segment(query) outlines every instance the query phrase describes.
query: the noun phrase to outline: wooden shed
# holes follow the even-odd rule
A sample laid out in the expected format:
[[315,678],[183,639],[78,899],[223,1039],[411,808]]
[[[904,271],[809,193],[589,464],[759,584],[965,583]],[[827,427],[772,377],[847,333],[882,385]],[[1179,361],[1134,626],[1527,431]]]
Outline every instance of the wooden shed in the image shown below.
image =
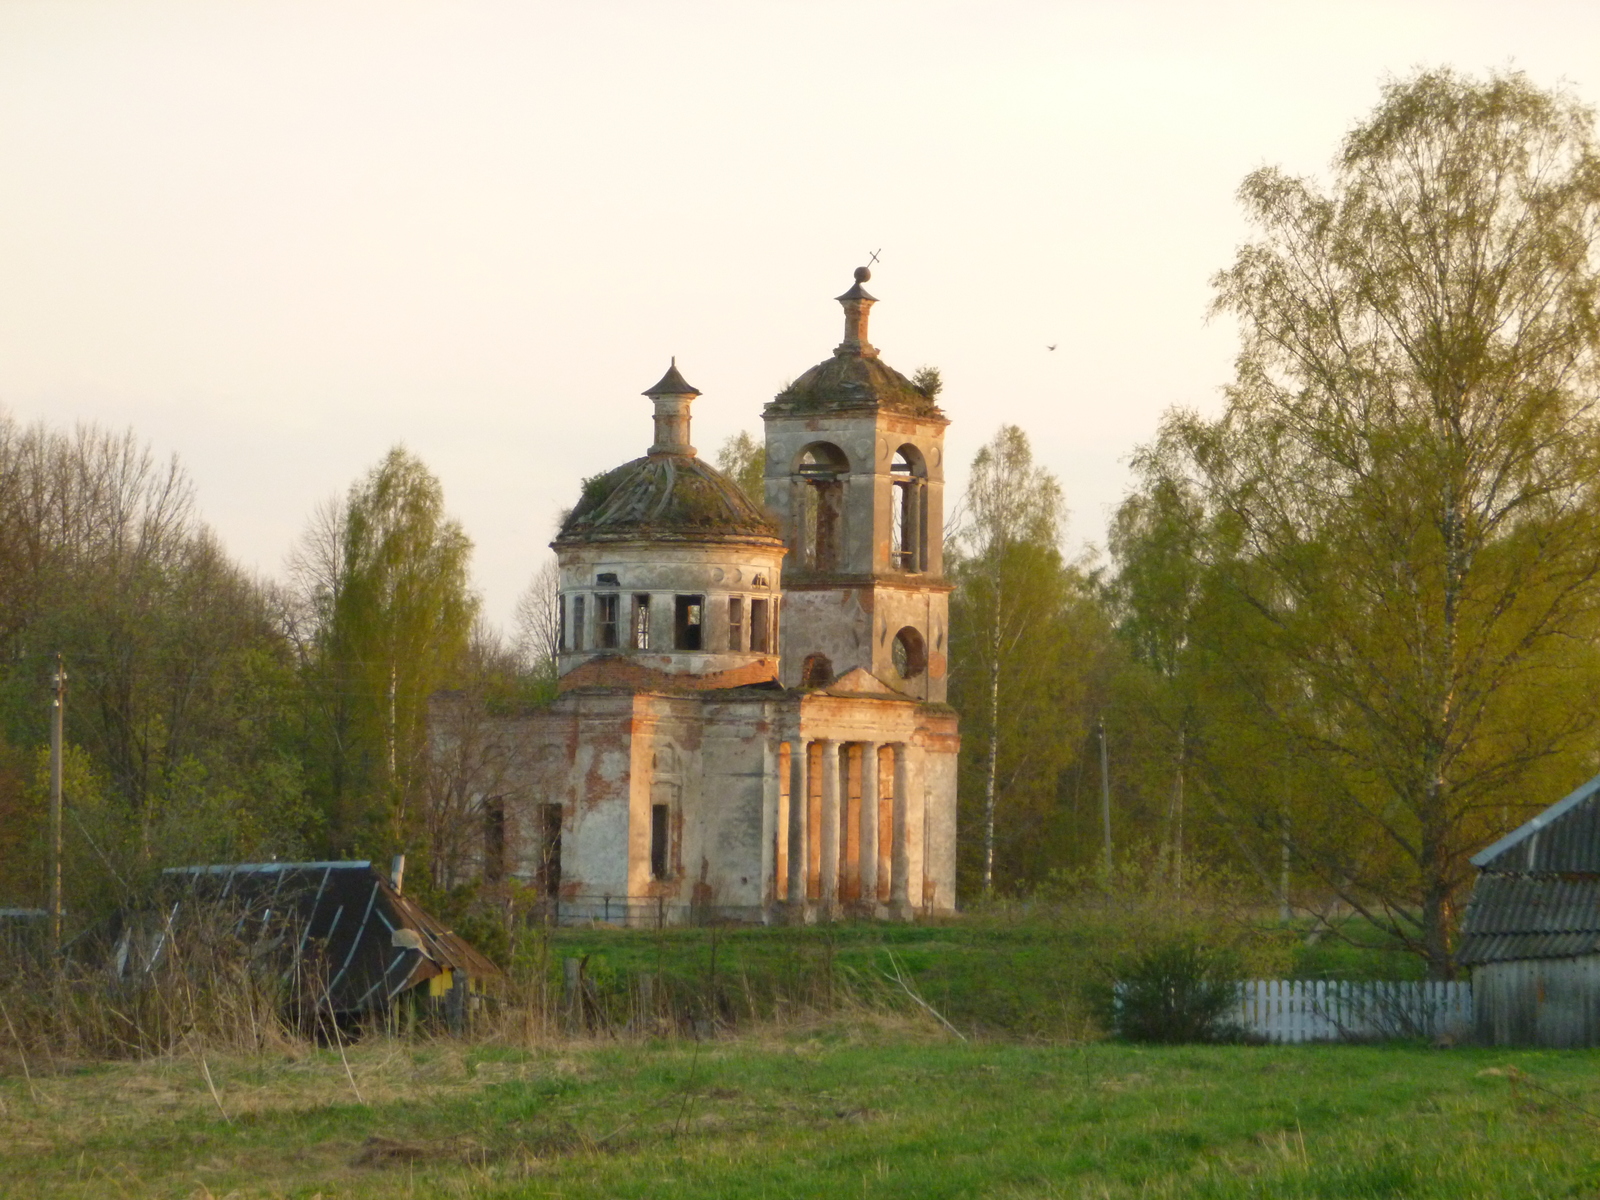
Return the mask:
[[398,889],[367,860],[209,865],[163,871],[161,911],[129,923],[113,949],[113,970],[118,976],[149,969],[160,960],[170,930],[195,906],[223,912],[234,933],[252,946],[252,956],[269,960],[292,982],[300,1004],[343,1017],[382,1012],[403,996],[429,1001],[454,1021],[465,1015],[475,997],[502,979],[500,968]]
[[1481,871],[1462,922],[1457,961],[1472,972],[1476,1040],[1486,1044],[1568,1048],[1600,1045],[1600,776],[1594,778],[1470,860]]

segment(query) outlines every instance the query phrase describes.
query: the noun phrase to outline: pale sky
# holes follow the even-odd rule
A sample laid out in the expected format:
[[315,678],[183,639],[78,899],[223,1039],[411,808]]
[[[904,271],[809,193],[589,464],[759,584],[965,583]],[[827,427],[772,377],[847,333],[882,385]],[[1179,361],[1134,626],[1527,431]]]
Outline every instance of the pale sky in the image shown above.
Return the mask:
[[474,572],[490,618],[503,625],[583,477],[642,454],[651,437],[647,388],[672,357],[698,389],[694,439],[707,460],[732,431],[759,431],[761,405],[840,340],[838,296],[874,249],[872,340],[899,370],[941,367],[955,489],[973,452],[1004,421],[1022,426],[1066,488],[1073,544],[1103,542],[1106,519],[1129,485],[1127,458],[1173,403],[1216,411],[1235,348],[1232,328],[1205,320],[1210,278],[1248,235],[1232,194],[1245,173],[1265,163],[1321,174],[1345,131],[1376,104],[1381,79],[1419,66],[1514,67],[1600,103],[1600,6],[1592,3],[1263,3],[607,2],[10,2],[0,3],[0,405],[18,419],[126,427],[187,466],[205,516],[238,560],[273,577],[318,500],[344,491],[398,441],[429,463],[475,546]]

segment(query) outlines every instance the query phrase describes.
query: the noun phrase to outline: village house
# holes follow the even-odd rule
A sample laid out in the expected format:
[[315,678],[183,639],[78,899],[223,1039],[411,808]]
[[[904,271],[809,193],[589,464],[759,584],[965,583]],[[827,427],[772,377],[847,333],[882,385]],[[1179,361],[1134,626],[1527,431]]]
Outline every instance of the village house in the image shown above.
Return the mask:
[[[948,593],[942,570],[944,417],[933,396],[884,363],[868,340],[869,272],[863,267],[844,296],[845,336],[829,358],[801,375],[764,408],[766,459],[764,507],[699,457],[691,441],[691,406],[699,395],[674,365],[645,393],[654,405],[654,436],[646,454],[588,482],[552,544],[560,567],[559,697],[547,710],[491,720],[484,744],[500,754],[492,791],[472,797],[483,826],[481,874],[539,889],[563,921],[598,919],[637,924],[715,919],[771,922],[853,915],[899,918],[954,910],[958,717],[947,705]],[[463,697],[435,699],[435,756],[448,757],[456,734]]]

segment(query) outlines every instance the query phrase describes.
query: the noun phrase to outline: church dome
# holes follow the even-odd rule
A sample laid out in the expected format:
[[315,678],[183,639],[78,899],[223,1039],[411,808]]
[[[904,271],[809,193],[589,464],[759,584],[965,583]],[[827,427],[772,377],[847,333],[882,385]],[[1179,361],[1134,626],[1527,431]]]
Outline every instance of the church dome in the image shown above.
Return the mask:
[[775,398],[770,407],[774,412],[793,413],[834,411],[867,408],[893,411],[915,416],[942,416],[941,411],[932,398],[899,372],[875,356],[838,354],[805,372]]
[[789,415],[869,409],[893,411],[912,416],[943,418],[931,391],[925,391],[879,358],[879,351],[867,341],[868,313],[876,300],[861,285],[872,277],[868,267],[857,268],[853,286],[837,299],[846,312],[845,337],[831,358],[809,369],[776,396],[765,411],[770,415]]
[[696,456],[677,454],[649,454],[587,481],[579,502],[562,525],[556,544],[620,541],[778,541],[778,530],[733,481]]
[[733,481],[697,457],[690,441],[690,408],[699,391],[685,381],[674,361],[662,379],[645,393],[655,406],[655,439],[648,454],[585,482],[582,496],[562,524],[555,546],[627,541],[782,543],[777,528]]

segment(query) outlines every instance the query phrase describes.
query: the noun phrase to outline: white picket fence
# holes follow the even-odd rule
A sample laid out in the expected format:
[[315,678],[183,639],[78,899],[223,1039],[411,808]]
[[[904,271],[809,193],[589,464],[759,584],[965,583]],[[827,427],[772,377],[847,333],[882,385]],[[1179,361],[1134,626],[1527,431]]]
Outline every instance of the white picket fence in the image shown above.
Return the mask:
[[1472,1030],[1473,1006],[1470,982],[1371,982],[1255,980],[1242,983],[1237,1021],[1247,1035],[1275,1043],[1362,1040],[1404,1037],[1450,1038],[1465,1040]]

